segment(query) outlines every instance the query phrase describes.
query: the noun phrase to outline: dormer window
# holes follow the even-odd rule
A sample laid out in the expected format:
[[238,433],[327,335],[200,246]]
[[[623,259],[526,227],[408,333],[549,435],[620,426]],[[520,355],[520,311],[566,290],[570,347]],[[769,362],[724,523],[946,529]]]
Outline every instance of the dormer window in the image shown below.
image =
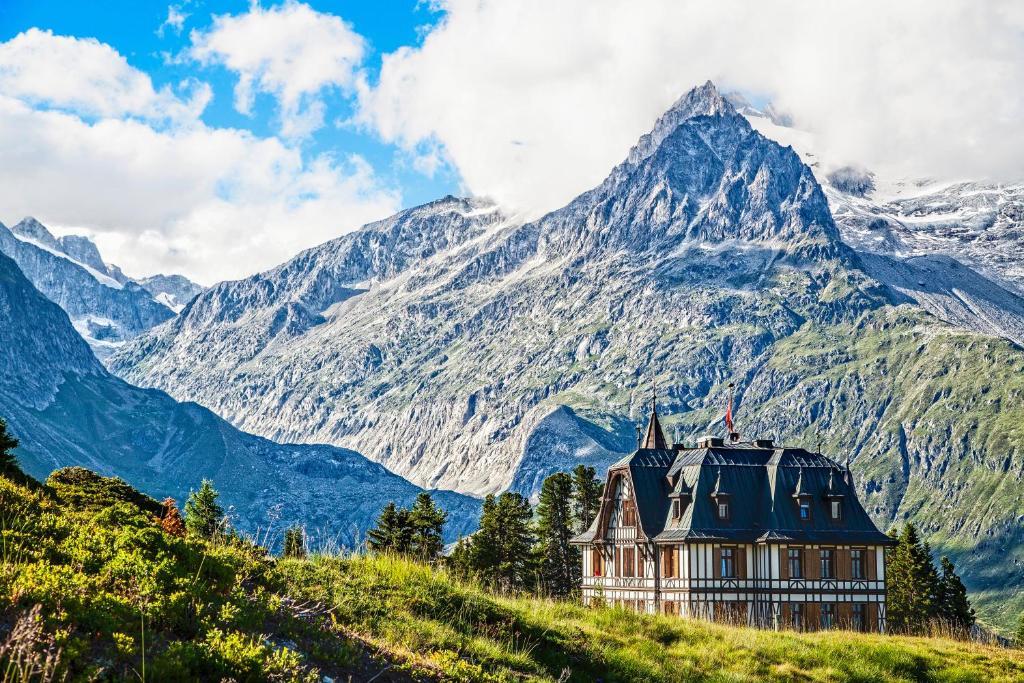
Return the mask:
[[679,498],[675,498],[672,503],[672,515],[673,519],[680,519],[682,512],[682,508],[681,503]]
[[811,520],[811,509],[810,500],[806,498],[801,498],[799,501],[799,512],[800,520],[806,522]]
[[831,499],[830,502],[830,508],[831,518],[833,521],[837,521],[841,520],[842,514],[842,510],[841,501],[837,499]]
[[729,505],[727,501],[723,500],[719,500],[717,504],[718,516],[718,520],[728,520],[729,516]]

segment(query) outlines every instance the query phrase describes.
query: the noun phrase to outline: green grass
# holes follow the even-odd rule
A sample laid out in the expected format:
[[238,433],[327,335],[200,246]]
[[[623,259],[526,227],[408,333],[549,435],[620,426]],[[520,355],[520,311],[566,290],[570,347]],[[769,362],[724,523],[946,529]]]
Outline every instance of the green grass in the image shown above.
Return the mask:
[[385,671],[379,680],[561,681],[1001,681],[1024,680],[1024,652],[941,639],[892,637],[835,632],[816,634],[775,633],[527,597],[498,596],[433,568],[395,557],[329,557],[277,560],[245,539],[225,538],[213,542],[165,535],[154,522],[155,503],[122,483],[77,469],[57,473],[43,486],[28,487],[0,476],[0,680],[40,680],[6,669],[14,661],[7,632],[37,604],[42,616],[33,635],[14,644],[23,661],[60,650],[58,671],[70,680],[155,681],[231,680],[264,681],[364,680]]

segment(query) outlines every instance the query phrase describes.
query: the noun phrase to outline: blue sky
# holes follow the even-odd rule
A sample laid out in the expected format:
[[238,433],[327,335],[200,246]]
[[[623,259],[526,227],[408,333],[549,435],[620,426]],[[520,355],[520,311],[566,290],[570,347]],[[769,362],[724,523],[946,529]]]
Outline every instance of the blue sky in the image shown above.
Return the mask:
[[[117,49],[132,65],[148,74],[156,86],[173,86],[184,78],[199,77],[213,88],[213,98],[202,114],[202,120],[211,126],[242,128],[261,136],[275,135],[275,102],[270,95],[258,95],[251,117],[237,112],[232,103],[232,92],[238,77],[220,66],[199,67],[192,62],[170,59],[189,49],[189,32],[208,30],[215,15],[240,15],[249,10],[249,1],[182,1],[168,5],[149,1],[98,0],[87,2],[67,0],[4,0],[0,5],[0,42],[33,27],[49,29],[57,34],[95,38]],[[321,128],[301,143],[305,154],[329,152],[357,153],[369,161],[383,180],[401,190],[403,206],[414,206],[450,193],[459,193],[458,175],[448,166],[429,176],[412,169],[400,150],[355,125],[342,124],[354,114],[351,98],[337,92],[327,95],[328,110],[327,119],[338,123]],[[381,2],[327,2],[313,0],[305,3],[320,12],[340,16],[370,42],[364,66],[371,78],[375,78],[382,55],[405,45],[416,45],[427,28],[441,16],[422,0],[388,0]],[[187,16],[180,30],[165,25],[170,6]]]
[[656,0],[641,4],[609,0],[279,0],[249,1],[0,0],[0,220],[7,224],[33,214],[58,233],[79,232],[95,238],[105,258],[136,275],[178,271],[203,283],[240,277],[280,264],[298,252],[395,212],[451,193],[488,198],[523,219],[557,208],[600,182],[675,99],[710,78],[724,91],[738,91],[789,114],[822,171],[853,164],[885,178],[1016,181],[1024,174],[1024,135],[1024,4],[1017,2],[838,0],[828,3]]

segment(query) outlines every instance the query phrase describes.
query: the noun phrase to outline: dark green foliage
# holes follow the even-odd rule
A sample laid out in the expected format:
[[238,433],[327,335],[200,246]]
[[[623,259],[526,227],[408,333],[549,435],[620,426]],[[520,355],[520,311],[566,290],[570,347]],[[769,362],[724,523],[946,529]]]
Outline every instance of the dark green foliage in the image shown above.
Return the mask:
[[569,543],[573,535],[572,507],[573,493],[573,479],[568,473],[556,473],[546,478],[543,482],[536,511],[537,515],[538,557],[539,561],[538,572],[541,590],[555,597],[566,597],[576,593],[579,589],[581,580],[581,554],[578,548]]
[[975,622],[975,612],[969,601],[966,588],[955,571],[955,567],[948,557],[942,556],[941,561],[941,574],[939,588],[938,615],[942,619],[959,632],[967,631]]
[[368,531],[368,547],[375,552],[384,552],[407,553],[411,545],[411,529],[408,510],[399,507],[392,501],[385,506],[378,517],[376,526]]
[[588,528],[599,510],[604,484],[596,476],[595,468],[579,464],[572,470],[572,508],[574,529],[576,533],[581,533]]
[[434,561],[440,557],[443,549],[442,531],[448,516],[446,512],[435,504],[429,493],[421,492],[411,509],[400,508],[393,502],[389,502],[382,510],[375,527],[367,533],[367,544],[369,549],[379,553],[387,552],[410,555],[424,561]]
[[1021,614],[1018,622],[1017,629],[1015,636],[1015,643],[1018,648],[1024,649],[1024,614]]
[[184,511],[186,528],[189,534],[205,539],[211,539],[218,535],[226,532],[226,520],[223,509],[217,502],[219,494],[214,488],[211,481],[204,479],[198,491],[193,492],[187,500]]
[[18,440],[16,439],[8,432],[6,422],[0,417],[0,474],[5,474],[16,472],[20,473],[20,469],[13,451],[19,444]]
[[487,496],[483,504],[479,528],[471,539],[470,564],[473,572],[484,584],[501,591],[511,592],[524,590],[534,586],[536,577],[536,564],[533,552],[535,537],[531,527],[532,511],[528,500],[518,493],[505,492],[496,498],[492,495]]
[[443,542],[442,531],[448,517],[447,513],[435,504],[430,494],[421,491],[409,513],[409,521],[411,528],[411,542],[410,551],[413,556],[421,561],[432,562],[439,558],[443,550]]
[[293,526],[285,531],[283,550],[284,557],[300,559],[306,557],[305,534],[304,529],[299,526]]
[[942,571],[941,577],[934,564],[929,544],[921,539],[916,527],[907,522],[898,535],[893,529],[889,535],[897,540],[897,545],[889,552],[887,568],[888,605],[887,609],[889,630],[898,633],[925,634],[933,624],[949,629],[960,635],[965,635],[975,621],[975,615],[968,599],[966,590],[950,560],[944,556],[941,561]]

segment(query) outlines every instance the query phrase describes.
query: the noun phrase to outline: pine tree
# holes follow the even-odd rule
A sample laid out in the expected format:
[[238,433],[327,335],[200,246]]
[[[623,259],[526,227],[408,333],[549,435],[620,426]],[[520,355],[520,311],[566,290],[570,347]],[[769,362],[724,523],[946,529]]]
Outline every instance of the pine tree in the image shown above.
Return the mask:
[[573,535],[572,506],[573,478],[567,473],[556,473],[546,478],[542,485],[537,510],[537,523],[539,570],[539,578],[544,589],[551,595],[561,597],[569,596],[579,590],[581,579],[581,557],[579,549],[569,543]]
[[446,559],[446,564],[450,572],[459,579],[466,580],[476,575],[472,563],[473,544],[471,537],[460,537],[451,553]]
[[1020,618],[1018,624],[1017,630],[1015,636],[1015,645],[1019,648],[1024,649],[1024,613],[1022,613]]
[[422,491],[418,496],[412,508],[409,512],[409,521],[411,526],[410,553],[420,561],[431,562],[440,557],[443,550],[443,528],[448,516],[446,512],[435,504],[430,494]]
[[0,417],[0,474],[22,474],[13,450],[18,447],[19,441],[8,432],[6,422]]
[[210,540],[220,533],[225,532],[226,519],[222,508],[217,502],[219,494],[214,488],[211,481],[204,479],[198,491],[193,492],[189,497],[185,506],[185,525],[189,534]]
[[535,538],[531,527],[532,511],[528,500],[518,493],[505,492],[496,499],[490,495],[485,500],[479,530],[473,535],[471,564],[476,573],[486,584],[505,592],[520,591],[532,586],[535,579],[535,558],[533,552]]
[[580,534],[588,528],[599,510],[604,484],[597,479],[595,468],[579,464],[572,471],[572,507],[574,531]]
[[955,567],[948,557],[942,556],[941,561],[941,571],[938,607],[938,616],[955,629],[963,633],[968,631],[975,622],[975,612],[971,605],[967,595],[967,591],[959,576],[955,573]]
[[929,546],[921,540],[916,527],[908,522],[897,537],[897,545],[891,552],[887,568],[888,600],[887,617],[890,628],[896,632],[923,633],[929,621],[938,614],[937,606],[940,590],[938,575],[932,560]]
[[300,559],[306,557],[305,536],[304,528],[297,525],[290,528],[285,531],[283,552],[284,557]]
[[182,538],[186,535],[186,526],[174,499],[169,497],[162,502],[164,510],[159,520],[159,524],[163,532],[170,536]]
[[370,549],[378,553],[389,552],[404,554],[410,552],[412,540],[412,527],[409,510],[397,507],[394,502],[389,502],[382,511],[375,527],[368,532],[368,545]]

